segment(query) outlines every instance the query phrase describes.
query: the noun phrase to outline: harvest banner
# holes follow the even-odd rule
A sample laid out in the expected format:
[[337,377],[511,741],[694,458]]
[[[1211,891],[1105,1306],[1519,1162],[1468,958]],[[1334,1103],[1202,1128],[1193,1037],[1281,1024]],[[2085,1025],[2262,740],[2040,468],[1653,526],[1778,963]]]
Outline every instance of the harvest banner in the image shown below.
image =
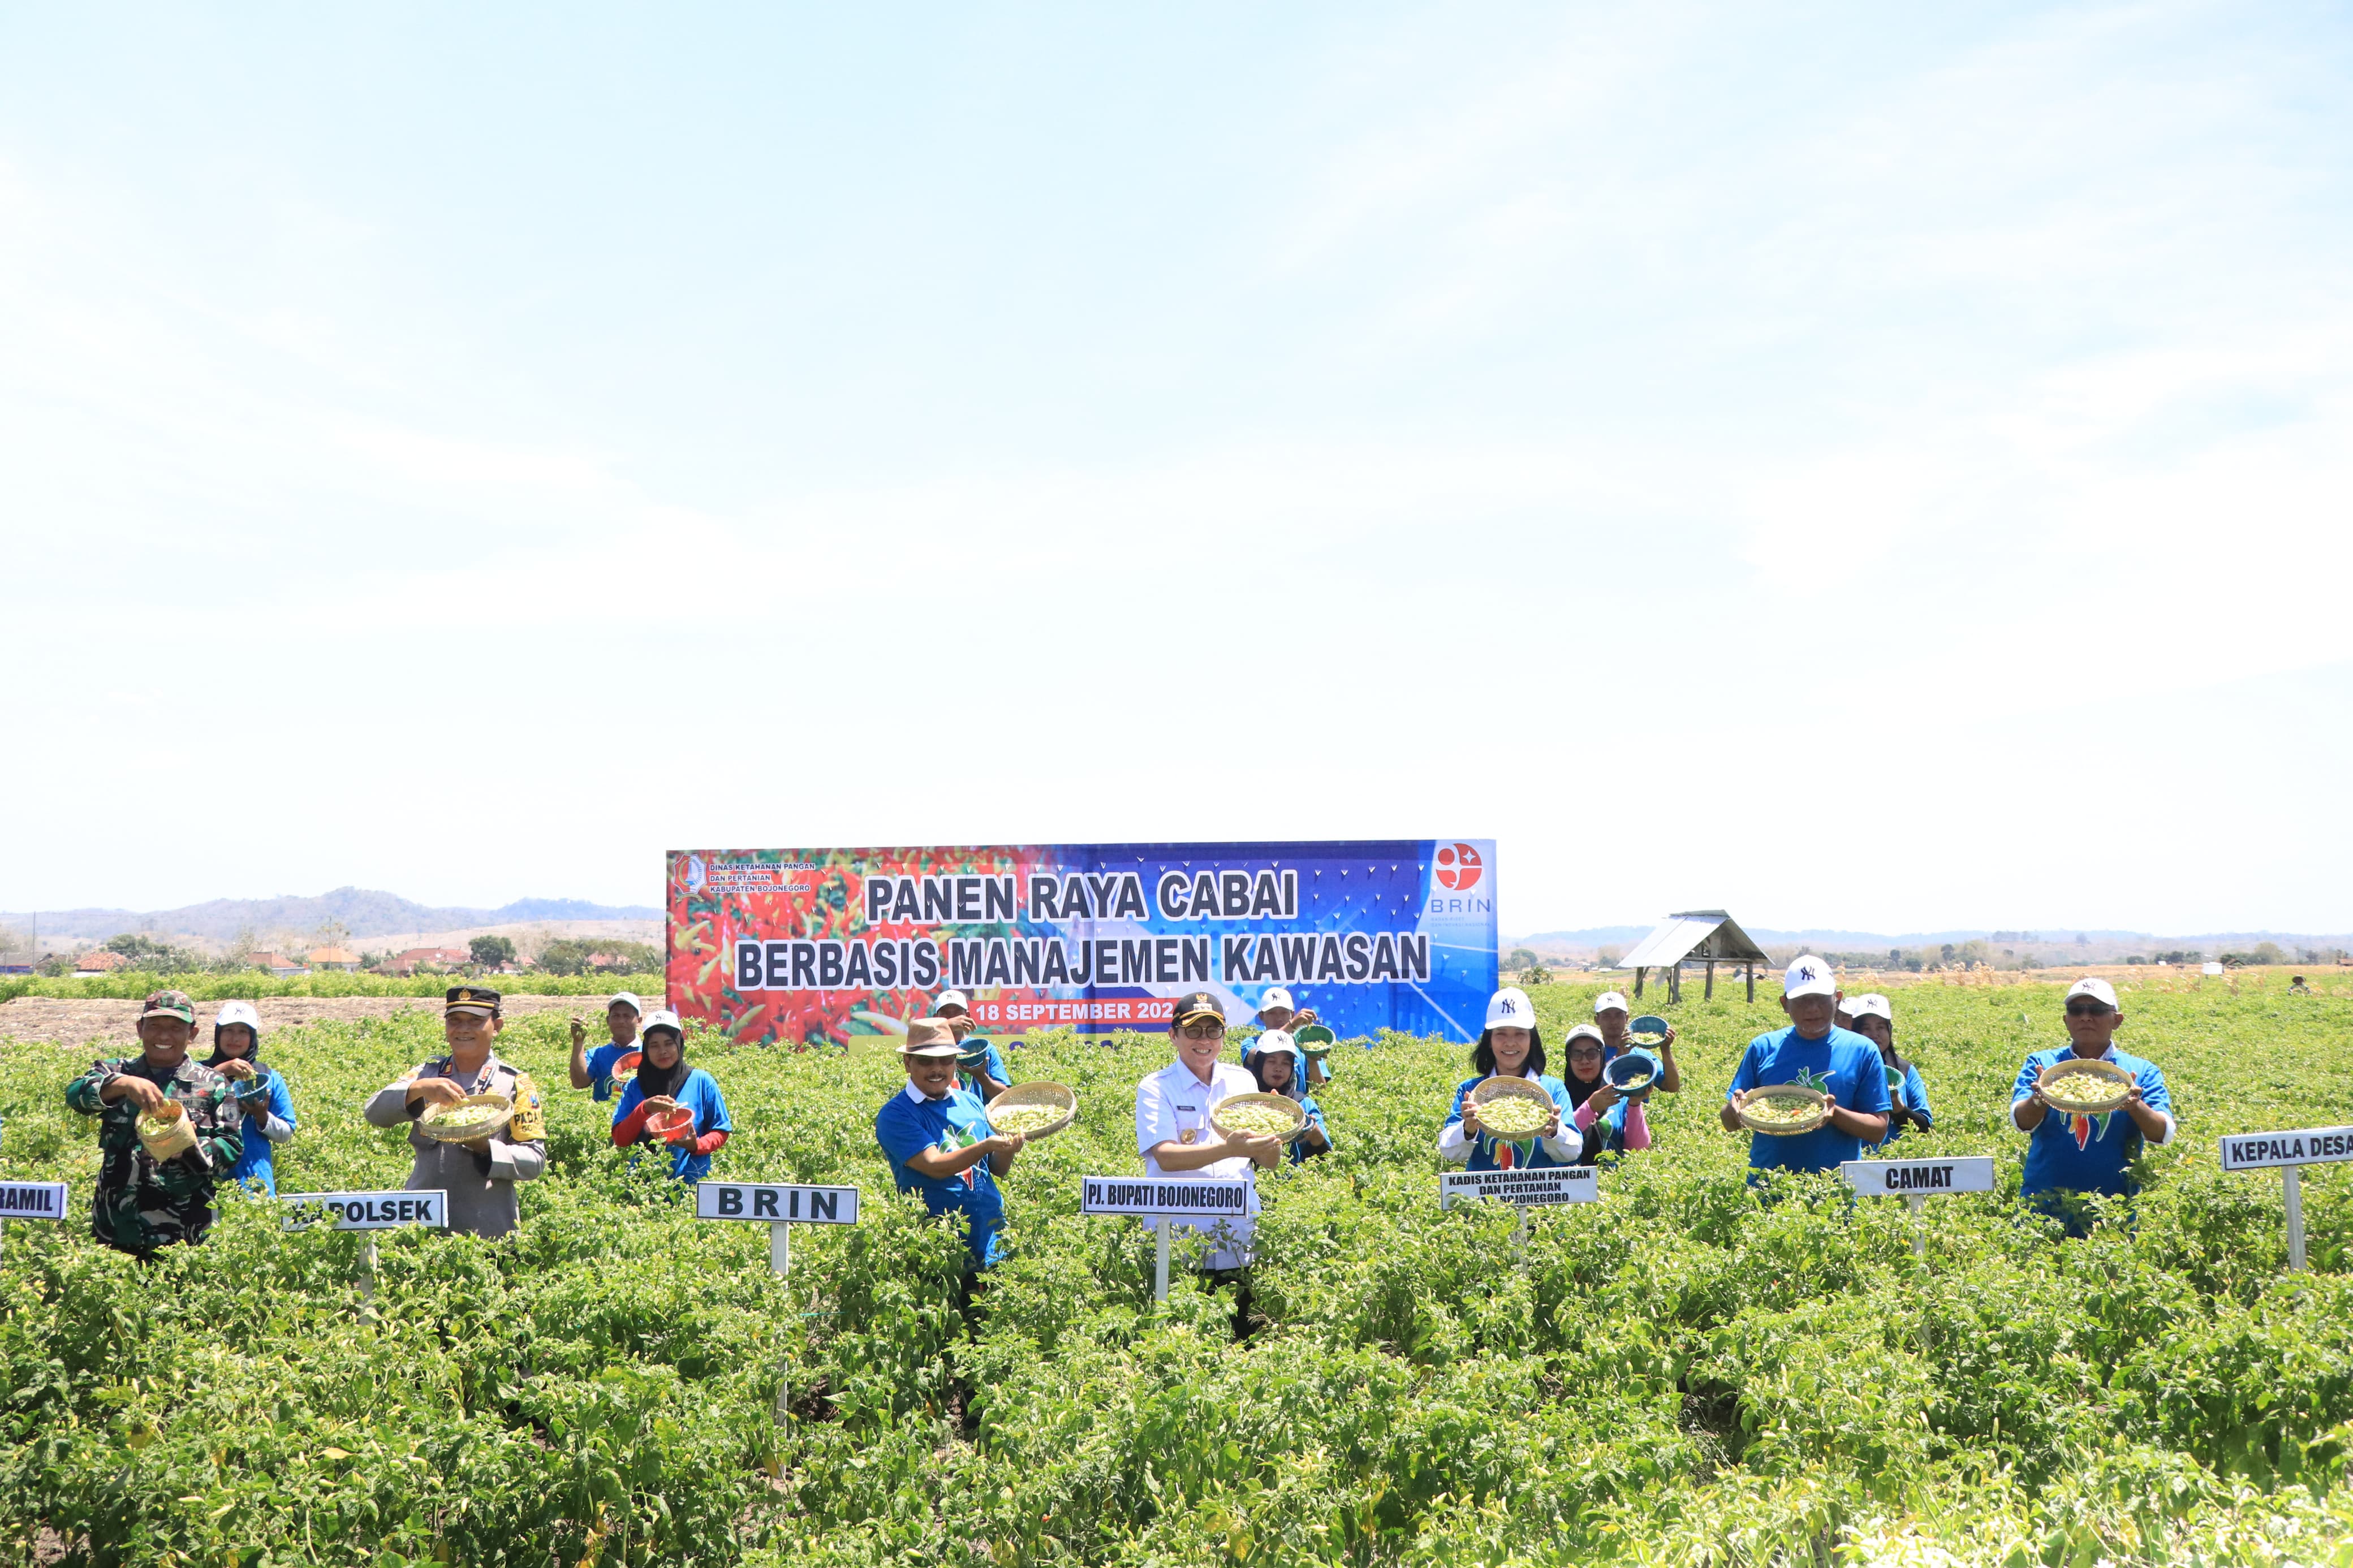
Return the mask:
[[991,1034],[1066,1026],[1086,1032],[1166,1029],[1176,997],[1200,988],[1220,995],[1231,1024],[1248,1023],[1266,991],[1282,985],[1343,1038],[1389,1028],[1461,1040],[1476,1038],[1498,971],[1493,840],[670,851],[667,858],[668,998],[672,1008],[745,1040],[832,1041],[901,1032],[950,988],[965,992],[981,1028]]

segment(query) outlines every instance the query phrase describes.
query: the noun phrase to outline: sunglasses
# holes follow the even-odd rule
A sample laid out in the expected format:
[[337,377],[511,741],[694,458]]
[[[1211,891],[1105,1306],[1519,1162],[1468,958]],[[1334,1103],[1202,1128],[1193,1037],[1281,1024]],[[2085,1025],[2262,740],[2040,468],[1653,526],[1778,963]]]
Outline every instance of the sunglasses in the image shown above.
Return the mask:
[[2113,1011],[2107,1005],[2093,1001],[2080,1001],[2068,1004],[2065,1008],[2066,1015],[2074,1017],[2094,1017],[2105,1016]]
[[1223,1038],[1225,1032],[1224,1026],[1218,1024],[1187,1026],[1179,1031],[1184,1038],[1200,1041]]

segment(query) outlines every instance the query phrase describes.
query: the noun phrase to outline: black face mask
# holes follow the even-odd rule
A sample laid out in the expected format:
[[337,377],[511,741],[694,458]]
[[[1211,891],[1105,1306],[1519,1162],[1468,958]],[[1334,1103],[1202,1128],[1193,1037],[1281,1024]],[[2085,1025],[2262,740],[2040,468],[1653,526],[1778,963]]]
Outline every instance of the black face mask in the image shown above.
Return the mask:
[[684,1082],[690,1070],[681,1047],[679,1058],[672,1068],[666,1070],[656,1068],[645,1049],[645,1042],[641,1037],[638,1044],[641,1058],[636,1077],[643,1098],[649,1099],[659,1096],[675,1096],[676,1091]]

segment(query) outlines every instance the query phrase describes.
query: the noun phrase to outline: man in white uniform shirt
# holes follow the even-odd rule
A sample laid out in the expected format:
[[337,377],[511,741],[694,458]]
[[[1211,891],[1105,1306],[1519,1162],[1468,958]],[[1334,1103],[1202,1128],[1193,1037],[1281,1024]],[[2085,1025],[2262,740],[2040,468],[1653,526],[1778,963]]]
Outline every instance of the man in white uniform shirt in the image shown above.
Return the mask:
[[[1272,1169],[1281,1162],[1283,1146],[1280,1138],[1254,1136],[1225,1137],[1210,1123],[1210,1110],[1229,1097],[1258,1092],[1257,1080],[1246,1068],[1219,1061],[1226,1034],[1222,1005],[1211,992],[1189,993],[1177,1002],[1170,1028],[1177,1060],[1141,1081],[1136,1097],[1137,1142],[1149,1175],[1195,1175],[1230,1178],[1250,1175],[1253,1166]],[[1243,1218],[1217,1220],[1203,1226],[1182,1220],[1165,1221],[1185,1231],[1224,1231],[1204,1263],[1212,1271],[1246,1266],[1258,1202],[1253,1185]],[[1165,1222],[1148,1218],[1147,1228]]]

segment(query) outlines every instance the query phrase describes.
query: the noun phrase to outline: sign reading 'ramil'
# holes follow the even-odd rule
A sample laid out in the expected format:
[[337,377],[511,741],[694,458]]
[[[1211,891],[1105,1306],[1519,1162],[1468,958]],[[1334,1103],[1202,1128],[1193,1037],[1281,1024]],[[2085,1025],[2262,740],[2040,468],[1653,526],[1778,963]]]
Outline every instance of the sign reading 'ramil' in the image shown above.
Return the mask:
[[11,1182],[0,1182],[0,1219],[61,1220],[67,1216],[68,1185],[61,1183]]

